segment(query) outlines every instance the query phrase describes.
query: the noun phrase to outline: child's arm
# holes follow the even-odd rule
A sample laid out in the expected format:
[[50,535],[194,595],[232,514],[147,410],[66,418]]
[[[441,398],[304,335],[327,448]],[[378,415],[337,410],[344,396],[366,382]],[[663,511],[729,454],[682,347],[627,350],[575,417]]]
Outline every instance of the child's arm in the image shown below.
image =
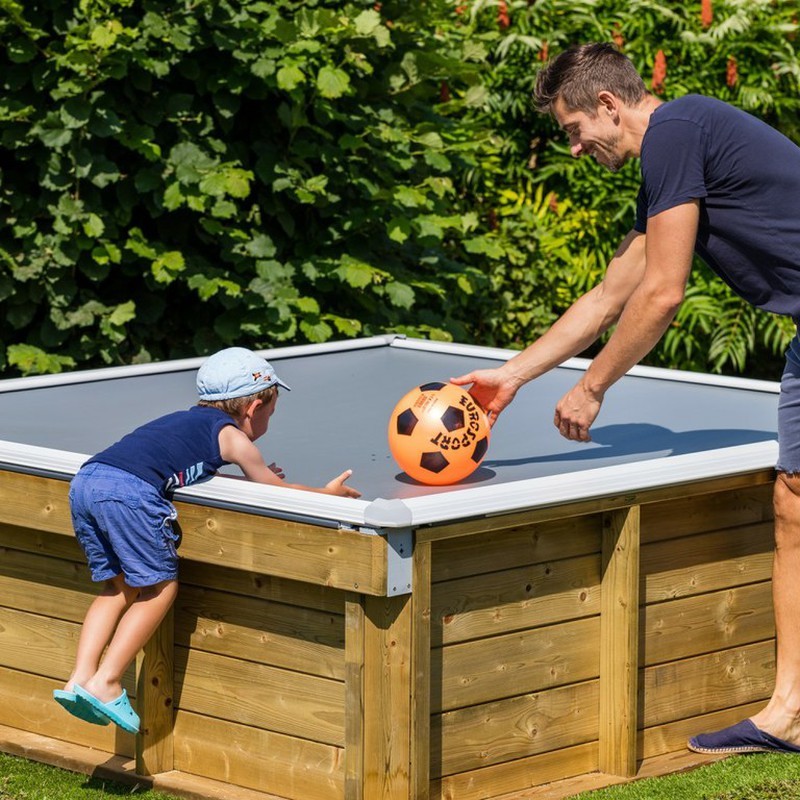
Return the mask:
[[322,487],[311,487],[300,484],[287,483],[265,463],[259,450],[242,430],[232,425],[226,425],[219,433],[220,452],[224,460],[238,465],[246,477],[252,481],[266,484],[355,498],[361,497],[361,492],[344,484],[351,474],[351,470],[347,470]]

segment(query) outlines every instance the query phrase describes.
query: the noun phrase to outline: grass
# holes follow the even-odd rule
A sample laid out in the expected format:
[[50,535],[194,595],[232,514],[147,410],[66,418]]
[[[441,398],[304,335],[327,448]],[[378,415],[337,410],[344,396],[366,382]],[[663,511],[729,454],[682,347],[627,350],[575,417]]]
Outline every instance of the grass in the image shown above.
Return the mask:
[[694,770],[658,778],[653,778],[580,794],[575,799],[587,800],[800,800],[800,757],[780,754],[756,754],[731,757]]
[[124,784],[71,772],[6,754],[0,752],[0,800],[107,800],[111,798],[132,797],[138,800],[175,800],[174,796],[168,795],[161,792],[140,788],[131,784]]
[[[800,757],[761,754],[734,757],[691,771],[658,778],[652,778],[577,795],[574,800],[800,800]],[[172,796],[156,791],[70,772],[5,754],[0,753],[0,800],[101,800],[111,798],[132,797],[136,800],[177,800]]]

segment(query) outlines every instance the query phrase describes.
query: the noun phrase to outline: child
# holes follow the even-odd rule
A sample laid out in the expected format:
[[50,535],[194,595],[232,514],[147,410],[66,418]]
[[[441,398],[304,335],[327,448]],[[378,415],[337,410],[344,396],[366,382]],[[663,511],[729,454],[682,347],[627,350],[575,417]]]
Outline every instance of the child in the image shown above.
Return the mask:
[[167,613],[177,594],[178,536],[172,528],[177,513],[169,498],[176,488],[210,479],[223,464],[236,463],[250,481],[358,498],[360,493],[344,484],[352,471],[347,470],[320,489],[284,482],[282,470],[274,464],[267,466],[253,442],[266,432],[277,401],[278,387],[289,389],[267,361],[247,349],[233,347],[214,354],[201,365],[197,375],[198,405],[188,410],[174,412],[143,425],[83,464],[71,483],[69,496],[75,534],[87,557],[93,580],[106,585],[88,609],[79,640],[75,666],[63,690],[54,690],[54,699],[79,719],[103,726],[113,722],[128,732],[138,733],[139,719],[120,684],[123,674]]

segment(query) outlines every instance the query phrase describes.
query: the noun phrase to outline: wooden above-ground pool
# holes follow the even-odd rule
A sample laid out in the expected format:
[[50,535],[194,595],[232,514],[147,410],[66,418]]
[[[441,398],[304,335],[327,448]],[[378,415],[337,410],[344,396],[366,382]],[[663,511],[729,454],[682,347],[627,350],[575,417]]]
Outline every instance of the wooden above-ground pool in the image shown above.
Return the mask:
[[502,363],[513,352],[387,336],[335,344],[278,349],[264,353],[293,391],[282,393],[269,432],[258,444],[292,481],[319,486],[349,467],[359,500],[260,486],[222,476],[176,493],[183,537],[180,594],[174,609],[130,672],[126,685],[144,722],[139,737],[79,722],[50,699],[69,674],[82,618],[96,592],[70,528],[67,483],[84,459],[150,418],[194,404],[197,359],[2,381],[0,390],[0,749],[104,775],[135,775],[173,792],[217,798],[316,800],[473,800],[510,797],[564,797],[580,789],[699,763],[684,747],[687,736],[733,723],[755,711],[770,694],[774,673],[774,632],[771,601],[772,512],[778,385],[769,383],[636,367],[609,392],[588,445],[565,441],[552,425],[554,407],[587,364],[574,359],[524,387],[494,427],[487,456],[474,475],[454,487],[426,487],[407,479],[390,457],[386,433],[389,416],[398,399],[414,386]]

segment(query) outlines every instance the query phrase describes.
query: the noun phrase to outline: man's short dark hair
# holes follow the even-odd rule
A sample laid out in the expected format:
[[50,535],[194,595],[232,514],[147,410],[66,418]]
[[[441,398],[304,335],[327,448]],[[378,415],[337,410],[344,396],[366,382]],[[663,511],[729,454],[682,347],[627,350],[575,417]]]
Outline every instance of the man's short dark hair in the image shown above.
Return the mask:
[[602,91],[610,91],[628,105],[634,106],[639,104],[647,92],[644,82],[629,59],[611,44],[603,43],[591,43],[571,47],[553,58],[539,73],[533,95],[537,110],[543,113],[551,113],[554,102],[560,98],[569,111],[581,111],[593,116],[597,112],[598,94]]

